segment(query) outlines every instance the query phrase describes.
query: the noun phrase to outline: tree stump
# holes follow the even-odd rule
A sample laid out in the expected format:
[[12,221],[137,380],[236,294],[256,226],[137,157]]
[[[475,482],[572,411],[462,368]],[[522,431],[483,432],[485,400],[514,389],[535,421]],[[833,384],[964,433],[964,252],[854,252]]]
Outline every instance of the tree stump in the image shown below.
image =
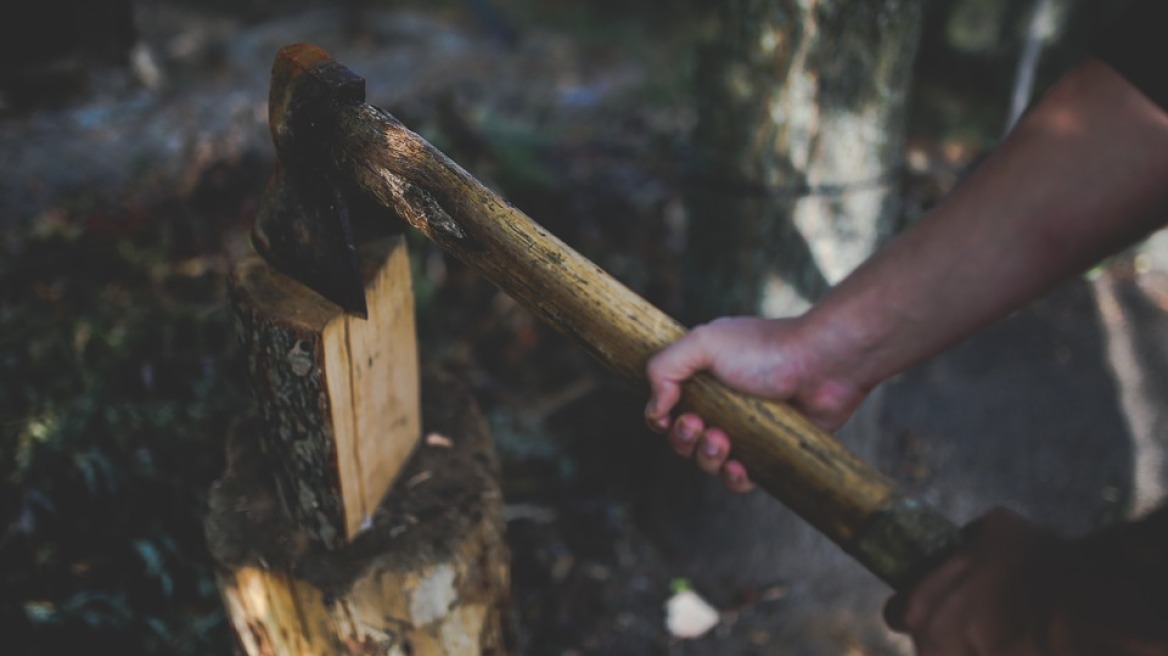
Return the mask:
[[[369,319],[353,317],[255,257],[244,258],[235,267],[228,286],[257,413],[240,421],[229,438],[226,474],[213,488],[205,528],[220,591],[240,648],[245,654],[385,654],[449,656],[509,653],[509,560],[505,544],[497,464],[489,431],[469,394],[449,378],[431,374],[420,384],[409,267],[402,236],[361,247]],[[423,425],[432,437],[427,446],[419,446]]]
[[430,372],[423,382],[423,423],[436,445],[420,446],[374,516],[372,526],[344,548],[328,550],[313,546],[302,528],[290,520],[276,501],[273,477],[258,446],[258,421],[245,420],[230,438],[227,473],[213,488],[206,526],[209,547],[218,566],[217,578],[228,616],[243,654],[255,655],[386,654],[393,656],[482,656],[510,654],[514,641],[509,602],[509,554],[505,543],[497,460],[487,425],[468,392],[448,377]]

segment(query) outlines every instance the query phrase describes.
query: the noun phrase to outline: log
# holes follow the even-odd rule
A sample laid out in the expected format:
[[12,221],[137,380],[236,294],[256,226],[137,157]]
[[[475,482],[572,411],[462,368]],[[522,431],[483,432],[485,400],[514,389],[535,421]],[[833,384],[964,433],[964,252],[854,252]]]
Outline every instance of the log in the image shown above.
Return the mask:
[[236,263],[228,284],[250,385],[261,419],[260,446],[275,474],[278,497],[290,515],[307,528],[311,539],[333,549],[348,543],[369,523],[372,513],[401,470],[420,438],[417,346],[408,256],[402,235],[364,245],[359,252],[369,312],[368,320],[355,317],[278,271],[254,254]]
[[339,550],[316,546],[276,500],[274,476],[261,452],[257,420],[246,421],[230,436],[228,471],[212,490],[206,532],[223,601],[241,652],[250,655],[387,654],[397,656],[469,656],[510,654],[515,641],[509,605],[509,556],[504,537],[498,464],[487,425],[469,393],[451,377],[430,373],[423,382],[423,422],[426,430],[446,439],[418,448],[373,518],[372,526]]

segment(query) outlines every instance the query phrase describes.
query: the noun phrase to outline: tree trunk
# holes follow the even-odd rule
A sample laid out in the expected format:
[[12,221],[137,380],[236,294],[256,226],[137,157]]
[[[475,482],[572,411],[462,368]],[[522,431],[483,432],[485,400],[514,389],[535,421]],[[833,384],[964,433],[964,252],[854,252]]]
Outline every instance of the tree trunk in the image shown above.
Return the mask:
[[886,0],[859,3],[836,0],[733,0],[721,4],[717,32],[704,51],[698,76],[699,121],[695,136],[695,181],[688,199],[690,245],[687,262],[687,321],[703,321],[724,314],[788,315],[800,311],[863,260],[896,229],[905,104],[922,12],[920,0]]
[[[788,316],[799,313],[860,263],[898,229],[899,180],[907,96],[922,13],[920,0],[845,2],[838,0],[729,0],[719,6],[716,32],[704,49],[698,72],[699,121],[694,137],[694,181],[687,196],[688,247],[685,265],[685,321],[692,325],[723,315]],[[774,644],[806,644],[809,626],[839,637],[834,651],[847,652],[860,630],[883,635],[878,609],[888,590],[844,558],[789,511],[757,492],[744,496],[728,494],[719,482],[671,453],[663,453],[646,507],[651,525],[679,571],[715,599],[734,600],[750,589],[783,584],[791,604],[775,622]],[[873,398],[838,436],[861,457],[873,461],[878,435]]]

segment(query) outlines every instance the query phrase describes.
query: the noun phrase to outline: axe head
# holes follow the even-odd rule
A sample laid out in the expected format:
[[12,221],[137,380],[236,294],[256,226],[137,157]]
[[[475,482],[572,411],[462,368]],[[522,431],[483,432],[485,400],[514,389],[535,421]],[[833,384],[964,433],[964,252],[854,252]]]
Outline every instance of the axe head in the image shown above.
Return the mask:
[[269,122],[276,153],[275,170],[263,194],[251,236],[256,251],[274,268],[302,283],[354,315],[367,316],[364,288],[353,234],[353,213],[366,211],[368,204],[360,202],[335,175],[326,146],[328,117],[339,104],[364,102],[365,81],[317,47],[299,43],[279,50],[273,66],[269,100]]

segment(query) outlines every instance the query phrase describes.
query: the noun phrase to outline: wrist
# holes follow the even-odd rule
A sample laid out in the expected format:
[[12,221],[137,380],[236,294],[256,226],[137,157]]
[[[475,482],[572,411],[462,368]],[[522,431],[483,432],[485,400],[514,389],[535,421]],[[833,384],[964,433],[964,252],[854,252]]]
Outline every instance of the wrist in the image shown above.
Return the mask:
[[806,367],[820,381],[849,387],[864,395],[880,382],[895,372],[889,366],[888,333],[879,321],[858,316],[854,313],[830,303],[824,303],[813,307],[800,318],[798,330],[803,343],[807,344]]

